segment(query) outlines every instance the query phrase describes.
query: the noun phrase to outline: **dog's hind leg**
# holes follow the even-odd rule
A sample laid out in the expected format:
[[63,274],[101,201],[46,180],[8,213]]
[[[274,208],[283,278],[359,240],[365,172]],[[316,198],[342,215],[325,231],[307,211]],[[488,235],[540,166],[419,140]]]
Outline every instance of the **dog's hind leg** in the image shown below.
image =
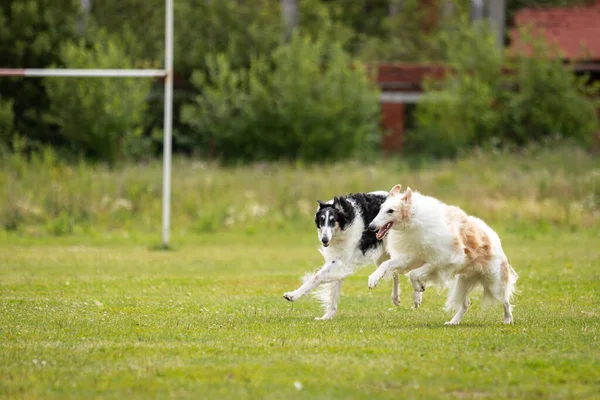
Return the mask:
[[[392,303],[396,306],[400,306],[400,298],[399,275],[396,270],[392,274],[392,283],[393,281],[391,296]],[[376,266],[378,267],[384,262],[390,259],[390,257],[388,253],[384,251],[376,261]]]
[[503,322],[506,324],[513,324],[513,319],[512,310],[513,306],[509,303],[512,297],[515,290],[515,285],[518,278],[517,274],[514,270],[508,263],[508,261],[502,266],[508,270],[505,276],[508,278],[505,287],[503,299],[502,298],[504,309],[504,317]]
[[476,278],[467,278],[460,276],[462,277],[458,277],[452,289],[446,305],[446,309],[457,309],[457,312],[451,320],[445,323],[445,325],[458,325],[467,311],[471,303],[469,297],[469,295],[478,282]]
[[399,275],[395,270],[392,275],[393,284],[392,289],[392,293],[391,295],[392,301],[395,306],[399,306],[400,304],[400,300],[399,295],[400,291],[399,284]]
[[504,300],[503,302],[504,312],[504,317],[503,322],[506,324],[511,324],[513,323],[512,306],[508,300]]
[[336,315],[338,307],[338,303],[340,295],[343,279],[339,279],[341,280],[334,281],[326,285],[321,292],[321,288],[317,289],[316,296],[322,301],[325,306],[325,314],[321,317],[314,318],[317,320],[327,320],[331,319]]
[[503,322],[506,324],[513,324],[512,306],[510,301],[515,289],[515,284],[518,278],[518,276],[506,259],[501,261],[493,261],[489,269],[497,273],[490,275],[492,276],[483,283],[484,289],[484,303],[488,303],[494,300],[496,300],[502,303],[504,310]]
[[431,280],[431,275],[437,274],[435,270],[430,264],[426,263],[420,267],[408,273],[408,278],[410,279],[413,290],[413,300],[414,308],[417,309],[421,305],[423,292],[425,291],[426,287],[426,283]]

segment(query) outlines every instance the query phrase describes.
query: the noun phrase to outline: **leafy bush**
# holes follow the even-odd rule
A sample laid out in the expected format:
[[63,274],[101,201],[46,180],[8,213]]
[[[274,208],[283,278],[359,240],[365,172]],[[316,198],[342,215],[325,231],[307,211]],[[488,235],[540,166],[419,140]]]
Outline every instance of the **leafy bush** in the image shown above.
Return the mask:
[[[508,88],[519,88],[511,91],[503,103],[501,132],[503,132],[503,139],[513,143],[522,144],[531,141],[540,141],[552,136],[569,138],[588,147],[593,139],[593,134],[599,129],[596,114],[598,103],[595,99],[599,93],[597,85],[587,86],[584,78],[579,78],[557,58],[548,58],[553,51],[546,42],[529,37],[526,41],[532,51],[530,56],[521,56],[509,62],[509,68],[514,74],[506,76],[505,81]],[[527,32],[522,32],[523,37],[527,38]]]
[[528,42],[533,52],[504,62],[502,51],[494,45],[494,38],[484,24],[458,29],[455,33],[444,37],[449,72],[443,82],[427,81],[425,100],[418,104],[416,114],[416,129],[407,135],[407,150],[411,153],[426,153],[433,156],[453,156],[460,150],[479,145],[499,144],[504,145],[521,145],[531,142],[541,142],[558,137],[571,139],[578,143],[586,146],[590,144],[598,125],[592,92],[597,92],[597,87],[585,87],[582,81],[557,58],[550,58],[550,48],[543,42],[532,40]]
[[[122,79],[108,78],[91,78],[75,79],[46,78],[44,82],[51,104],[45,120],[59,126],[61,135],[65,137],[74,152],[81,153],[94,158],[111,162],[122,156],[130,156],[143,155],[149,145],[141,135],[141,121],[146,105],[146,98],[152,82],[147,79],[126,78]],[[83,41],[76,43],[68,42],[60,50],[62,60],[68,68],[132,68],[137,67],[127,56],[118,41],[104,34],[100,34],[100,38],[89,49]]]
[[502,67],[502,53],[496,46],[492,35],[480,35],[484,26],[477,29],[459,29],[451,36],[446,34],[442,36],[447,53],[448,76],[442,84],[434,80],[426,82],[426,95],[423,101],[417,105],[416,114],[417,130],[407,135],[407,149],[411,152],[424,153],[436,156],[454,155],[461,148],[482,142],[495,134],[498,126],[498,115],[493,106],[499,90]]
[[248,69],[234,69],[223,54],[207,57],[208,73],[196,72],[192,81],[201,93],[194,104],[183,109],[183,119],[195,127],[200,148],[211,148],[221,158],[227,160],[270,160],[277,159],[334,160],[359,154],[374,146],[378,138],[379,107],[377,89],[360,66],[350,67],[352,61],[339,43],[311,39],[294,35],[289,43],[281,46],[270,56],[254,58]]

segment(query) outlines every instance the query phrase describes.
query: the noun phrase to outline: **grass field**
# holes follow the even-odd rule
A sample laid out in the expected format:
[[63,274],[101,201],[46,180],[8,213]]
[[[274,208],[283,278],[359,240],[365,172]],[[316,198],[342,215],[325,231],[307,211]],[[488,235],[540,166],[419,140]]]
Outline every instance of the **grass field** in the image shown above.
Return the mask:
[[345,282],[338,315],[332,322],[313,321],[321,312],[315,300],[308,298],[293,304],[282,299],[282,293],[296,287],[300,275],[321,263],[312,231],[296,235],[267,232],[257,235],[230,233],[181,237],[175,251],[150,250],[148,238],[100,238],[69,236],[57,238],[36,238],[3,233],[0,242],[0,395],[5,398],[61,398],[74,397],[135,398],[166,397],[191,398],[385,398],[396,399],[423,398],[597,398],[600,391],[600,245],[597,231],[552,229],[541,233],[500,232],[512,264],[520,275],[514,313],[516,324],[505,327],[501,322],[501,307],[479,310],[479,292],[473,296],[474,305],[457,328],[442,325],[452,316],[442,311],[444,296],[431,287],[425,292],[422,308],[412,311],[408,283],[402,279],[402,304],[396,309],[389,299],[390,281],[369,292],[366,282],[370,267]]
[[[399,159],[378,160],[367,165],[352,161],[333,165],[266,164],[231,167],[176,158],[173,171],[173,250],[156,251],[159,240],[161,165],[156,161],[109,168],[103,165],[67,164],[50,150],[26,158],[17,154],[0,160],[0,342],[0,397],[25,399],[83,397],[124,398],[391,398],[490,398],[600,398],[600,158],[577,148],[566,146],[559,148],[529,147],[517,153],[502,151],[475,152],[453,161],[426,162],[416,166]],[[458,328],[442,325],[452,316],[443,311],[444,294],[428,288],[421,309],[412,311],[409,284],[402,279],[402,305],[393,308],[390,299],[390,281],[379,285],[372,293],[366,288],[371,266],[345,281],[338,315],[332,322],[313,321],[322,311],[311,297],[289,304],[281,295],[297,287],[301,275],[321,265],[312,218],[317,200],[348,192],[388,189],[397,183],[408,185],[486,219],[500,234],[507,254],[520,276],[512,326],[503,326],[501,306],[481,311],[478,292],[473,298],[473,305]]]

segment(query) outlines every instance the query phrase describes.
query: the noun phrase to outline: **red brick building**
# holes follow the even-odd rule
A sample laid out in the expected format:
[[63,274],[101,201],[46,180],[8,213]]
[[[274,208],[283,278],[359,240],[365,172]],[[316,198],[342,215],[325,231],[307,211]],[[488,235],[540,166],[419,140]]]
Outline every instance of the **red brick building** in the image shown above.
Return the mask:
[[519,10],[514,17],[514,25],[510,32],[511,43],[508,51],[518,53],[527,52],[527,47],[523,43],[519,30],[523,28],[530,30],[534,37],[542,37],[549,43],[557,46],[561,58],[579,63],[590,62],[597,66],[600,59],[600,0],[596,0],[589,5],[573,7],[527,8]]

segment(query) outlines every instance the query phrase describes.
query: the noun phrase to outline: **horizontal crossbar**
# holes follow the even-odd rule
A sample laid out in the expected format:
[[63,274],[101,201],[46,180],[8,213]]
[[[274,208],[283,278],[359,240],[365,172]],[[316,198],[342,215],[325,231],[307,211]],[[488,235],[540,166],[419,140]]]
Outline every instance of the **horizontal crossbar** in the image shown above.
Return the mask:
[[154,69],[4,69],[0,68],[0,76],[44,77],[128,77],[164,77],[168,74],[166,70]]

